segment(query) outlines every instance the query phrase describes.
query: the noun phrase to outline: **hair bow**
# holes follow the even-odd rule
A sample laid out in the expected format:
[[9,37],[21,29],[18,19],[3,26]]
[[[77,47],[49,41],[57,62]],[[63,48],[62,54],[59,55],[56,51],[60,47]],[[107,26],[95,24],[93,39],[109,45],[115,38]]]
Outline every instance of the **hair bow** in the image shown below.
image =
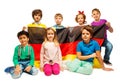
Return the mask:
[[79,14],[84,14],[84,11],[78,11]]

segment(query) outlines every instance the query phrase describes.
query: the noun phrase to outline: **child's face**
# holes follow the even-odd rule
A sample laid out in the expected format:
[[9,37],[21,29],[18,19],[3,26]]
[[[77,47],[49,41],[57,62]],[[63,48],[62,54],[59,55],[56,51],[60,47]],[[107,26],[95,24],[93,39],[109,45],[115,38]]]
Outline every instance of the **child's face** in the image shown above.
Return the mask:
[[92,37],[90,33],[90,32],[85,29],[82,31],[82,38],[84,42],[89,43],[89,42]]
[[22,46],[26,46],[28,44],[29,38],[25,35],[21,35],[20,37],[19,35],[19,40]]
[[81,14],[77,16],[77,22],[80,24],[78,25],[83,25],[85,20],[82,14]]
[[92,17],[96,20],[94,21],[99,21],[101,14],[97,11],[93,11],[92,13]]
[[49,29],[51,30],[47,30],[47,37],[48,41],[53,41],[54,39],[54,35],[55,37],[53,30]]
[[55,21],[57,25],[61,25],[61,23],[63,20],[60,16],[56,16],[55,19]]
[[41,18],[40,15],[41,14],[38,14],[34,15],[34,20],[35,22],[39,22]]

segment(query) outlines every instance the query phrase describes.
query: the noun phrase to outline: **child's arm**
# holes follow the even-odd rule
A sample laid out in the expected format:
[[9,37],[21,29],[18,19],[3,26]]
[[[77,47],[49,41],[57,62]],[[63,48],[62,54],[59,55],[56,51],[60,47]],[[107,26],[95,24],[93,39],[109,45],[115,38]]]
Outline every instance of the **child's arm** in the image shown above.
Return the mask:
[[59,45],[58,49],[59,61],[59,63],[61,71],[63,71],[64,70],[62,60],[62,55],[61,50]]
[[21,69],[19,65],[16,65],[14,72],[17,76],[21,71]]
[[43,48],[44,43],[44,41],[41,47],[40,54],[40,71],[43,71],[43,56],[45,51],[44,50],[44,46]]
[[114,69],[110,68],[107,68],[105,67],[101,56],[100,51],[96,51],[96,54],[99,61],[102,66],[102,69],[106,71],[112,71]]
[[81,60],[87,60],[87,59],[96,57],[96,54],[94,53],[90,55],[84,56],[82,56],[81,52],[77,52],[77,58]]
[[113,32],[113,28],[111,26],[110,22],[106,22],[105,24],[110,28],[108,28],[109,32],[113,33],[111,32]]

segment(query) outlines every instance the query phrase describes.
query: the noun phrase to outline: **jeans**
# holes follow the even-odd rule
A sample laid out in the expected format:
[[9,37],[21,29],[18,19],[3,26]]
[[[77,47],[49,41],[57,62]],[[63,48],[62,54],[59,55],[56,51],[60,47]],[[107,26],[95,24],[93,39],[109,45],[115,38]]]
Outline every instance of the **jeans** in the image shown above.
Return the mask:
[[111,43],[106,39],[105,39],[102,45],[104,48],[105,46],[105,52],[104,59],[105,61],[109,61],[110,59],[110,55],[112,51],[113,47],[112,43]]
[[36,75],[38,72],[38,70],[34,67],[31,68],[30,72],[28,72],[24,71],[27,66],[29,65],[30,61],[19,61],[20,69],[21,67],[21,72],[20,73],[16,75],[15,73],[14,75],[14,70],[15,68],[10,70],[10,73],[13,79],[14,78],[15,79],[20,78],[23,72],[27,73],[31,75]]

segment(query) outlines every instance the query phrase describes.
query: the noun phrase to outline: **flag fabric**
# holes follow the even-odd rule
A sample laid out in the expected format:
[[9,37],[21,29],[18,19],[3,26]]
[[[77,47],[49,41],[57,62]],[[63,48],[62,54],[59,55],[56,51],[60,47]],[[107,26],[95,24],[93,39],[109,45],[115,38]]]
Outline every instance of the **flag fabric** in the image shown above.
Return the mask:
[[[70,58],[71,56],[75,57],[76,53],[76,47],[79,41],[80,42],[82,40],[81,37],[81,32],[80,34],[81,27],[77,26],[73,27],[60,29],[56,29],[57,34],[59,43],[60,43],[60,47],[62,52],[62,56],[64,60],[65,59],[69,57]],[[40,53],[41,45],[44,40],[45,30],[44,28],[35,27],[31,27],[29,28],[28,26],[28,30],[30,37],[30,38],[29,42],[32,47],[33,47],[35,55],[35,60],[40,60]],[[101,25],[103,26],[96,27],[92,27],[94,31],[93,38],[95,40],[99,43],[100,47],[101,46],[104,40],[105,26],[106,25]]]

